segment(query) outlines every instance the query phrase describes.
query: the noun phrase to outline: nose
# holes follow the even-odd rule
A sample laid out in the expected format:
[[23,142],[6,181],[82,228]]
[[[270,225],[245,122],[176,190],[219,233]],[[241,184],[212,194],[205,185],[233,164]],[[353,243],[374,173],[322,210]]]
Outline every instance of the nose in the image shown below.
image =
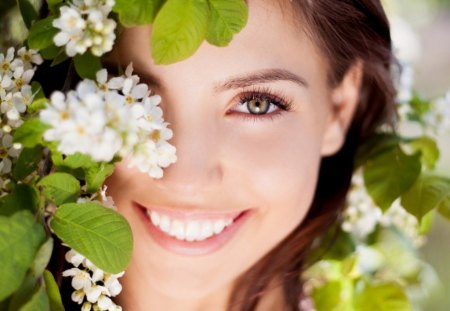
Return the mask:
[[219,184],[223,177],[223,168],[221,164],[220,153],[220,140],[217,134],[218,133],[217,124],[209,120],[213,119],[192,106],[178,109],[171,107],[168,114],[165,110],[165,117],[170,123],[174,134],[172,140],[168,141],[176,147],[177,161],[164,170],[164,175],[162,179],[158,180],[158,186],[170,193],[178,193],[188,195],[193,195],[206,192]]

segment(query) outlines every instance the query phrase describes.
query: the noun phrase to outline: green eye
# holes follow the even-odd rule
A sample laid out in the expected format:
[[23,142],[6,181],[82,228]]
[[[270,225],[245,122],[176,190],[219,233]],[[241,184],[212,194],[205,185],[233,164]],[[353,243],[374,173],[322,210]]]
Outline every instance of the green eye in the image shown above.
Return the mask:
[[275,95],[269,90],[264,89],[261,91],[256,91],[241,93],[238,98],[237,103],[230,111],[249,118],[257,119],[261,119],[265,117],[272,117],[275,115],[281,114],[284,111],[291,111],[291,106],[290,102],[279,95]]
[[270,108],[271,104],[268,99],[264,98],[258,98],[256,97],[244,103],[251,114],[266,114]]

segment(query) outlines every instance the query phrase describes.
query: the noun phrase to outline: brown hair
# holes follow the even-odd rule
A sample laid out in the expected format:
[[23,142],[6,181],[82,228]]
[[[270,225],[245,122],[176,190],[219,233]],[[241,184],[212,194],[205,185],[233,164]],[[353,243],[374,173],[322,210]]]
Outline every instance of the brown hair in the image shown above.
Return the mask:
[[377,126],[394,116],[394,106],[395,92],[390,72],[393,59],[392,55],[389,23],[379,0],[291,0],[291,6],[301,20],[304,30],[322,51],[328,60],[329,66],[329,82],[331,86],[338,84],[350,67],[359,59],[363,62],[363,77],[358,108],[348,131],[344,145],[335,155],[322,159],[314,201],[307,215],[301,224],[275,248],[241,276],[236,283],[229,300],[229,310],[253,311],[260,301],[262,296],[272,282],[281,282],[283,291],[285,310],[298,310],[302,287],[299,276],[306,266],[306,258],[314,241],[331,226],[339,221],[340,216],[349,187],[354,166],[354,160],[357,148],[372,134]]

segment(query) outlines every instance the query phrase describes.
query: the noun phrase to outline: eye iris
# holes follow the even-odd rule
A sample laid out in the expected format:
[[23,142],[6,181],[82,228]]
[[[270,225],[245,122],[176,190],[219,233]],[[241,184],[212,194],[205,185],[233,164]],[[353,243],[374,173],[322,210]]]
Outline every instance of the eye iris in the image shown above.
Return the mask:
[[268,100],[267,99],[257,98],[253,98],[247,102],[247,107],[250,113],[255,114],[262,114],[266,113],[269,109],[270,108],[270,104]]

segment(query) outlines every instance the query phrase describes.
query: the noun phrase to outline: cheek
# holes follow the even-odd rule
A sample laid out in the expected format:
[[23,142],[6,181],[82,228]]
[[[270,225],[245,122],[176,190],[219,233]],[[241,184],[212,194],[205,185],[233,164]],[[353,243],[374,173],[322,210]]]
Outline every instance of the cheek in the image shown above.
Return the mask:
[[240,140],[235,139],[232,150],[238,150],[234,163],[241,163],[241,167],[235,167],[233,171],[239,171],[241,188],[251,193],[260,211],[259,224],[255,229],[260,230],[263,235],[265,231],[271,233],[269,239],[280,239],[289,233],[303,218],[310,206],[314,195],[319,166],[321,158],[320,154],[323,130],[321,123],[310,120],[302,120],[298,118],[294,118],[269,126],[271,130],[264,129],[259,136],[252,131],[240,131]]

